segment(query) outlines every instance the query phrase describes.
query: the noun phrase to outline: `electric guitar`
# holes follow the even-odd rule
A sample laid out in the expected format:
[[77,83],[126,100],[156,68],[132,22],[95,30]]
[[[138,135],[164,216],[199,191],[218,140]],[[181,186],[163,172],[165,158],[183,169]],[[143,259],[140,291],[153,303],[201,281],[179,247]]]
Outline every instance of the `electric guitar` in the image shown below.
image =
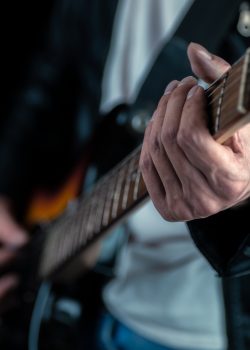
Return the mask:
[[[62,214],[50,223],[42,233],[34,237],[25,249],[25,261],[29,269],[28,259],[31,255],[33,263],[30,270],[26,274],[25,281],[30,281],[30,276],[35,278],[37,282],[45,286],[56,280],[62,271],[69,266],[80,253],[87,249],[96,241],[110,231],[135,208],[141,203],[148,199],[148,194],[138,165],[141,147],[138,147],[114,168],[98,181],[91,191],[79,197],[73,209]],[[223,143],[237,130],[250,121],[250,47],[246,54],[233,65],[231,69],[211,85],[205,92],[207,100],[210,119],[208,125],[212,135],[219,143]],[[34,204],[29,216],[31,222],[39,211],[43,213],[40,206],[44,207],[47,202],[40,198],[40,203]],[[76,192],[76,187],[71,179],[67,184],[67,195],[62,196],[67,202],[69,191]],[[77,169],[74,177],[78,185],[81,180],[81,176]],[[38,335],[38,329],[32,326],[31,333]],[[45,287],[43,292],[48,301],[48,292]],[[63,206],[57,203],[58,208]]]
[[[38,272],[38,276],[43,279],[49,278],[55,274],[76,255],[108,231],[128,213],[141,202],[148,197],[147,191],[138,165],[141,147],[136,149],[112,170],[97,182],[95,186],[90,193],[86,194],[79,198],[77,208],[69,215],[63,215],[53,224],[48,229],[44,244],[41,248],[41,254]],[[217,141],[222,143],[228,138],[238,129],[250,121],[250,49],[248,49],[246,55],[233,65],[231,69],[215,82],[206,90],[206,94],[210,116],[209,126],[212,134]]]

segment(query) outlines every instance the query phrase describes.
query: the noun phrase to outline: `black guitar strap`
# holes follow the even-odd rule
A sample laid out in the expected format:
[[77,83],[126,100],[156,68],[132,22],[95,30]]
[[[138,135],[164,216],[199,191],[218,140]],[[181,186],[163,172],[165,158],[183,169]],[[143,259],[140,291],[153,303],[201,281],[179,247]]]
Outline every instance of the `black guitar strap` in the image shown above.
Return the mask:
[[185,76],[192,74],[186,52],[187,46],[191,41],[199,43],[206,47],[210,52],[218,53],[221,44],[226,36],[230,31],[235,19],[239,17],[239,8],[242,0],[196,0],[193,4],[182,22],[172,38],[165,46],[159,55],[156,61],[148,75],[137,98],[134,108],[139,109],[146,109],[151,113],[169,81],[175,79],[181,79]]
[[239,17],[239,10],[242,0],[209,0],[211,1],[203,0],[196,0],[185,17],[175,34],[175,36],[179,36],[188,42],[192,41],[197,42],[205,46],[209,50],[213,52],[217,51],[221,43],[229,31],[232,24],[237,17]]

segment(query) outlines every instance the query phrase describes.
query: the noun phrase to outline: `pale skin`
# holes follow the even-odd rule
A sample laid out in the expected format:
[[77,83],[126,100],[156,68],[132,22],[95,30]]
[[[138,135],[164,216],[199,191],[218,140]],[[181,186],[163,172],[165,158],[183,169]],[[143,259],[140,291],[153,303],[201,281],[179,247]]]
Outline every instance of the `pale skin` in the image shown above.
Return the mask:
[[[192,77],[188,77],[180,82],[174,81],[170,83],[160,101],[146,130],[140,160],[140,166],[144,180],[151,198],[156,208],[167,221],[186,221],[200,218],[204,218],[241,203],[250,196],[250,125],[247,125],[235,133],[225,144],[221,145],[215,141],[210,134],[207,127],[207,117],[204,90],[197,85],[197,81]],[[211,54],[200,45],[192,43],[188,49],[188,55],[194,74],[209,83],[215,80],[230,68],[229,64],[220,58]]]

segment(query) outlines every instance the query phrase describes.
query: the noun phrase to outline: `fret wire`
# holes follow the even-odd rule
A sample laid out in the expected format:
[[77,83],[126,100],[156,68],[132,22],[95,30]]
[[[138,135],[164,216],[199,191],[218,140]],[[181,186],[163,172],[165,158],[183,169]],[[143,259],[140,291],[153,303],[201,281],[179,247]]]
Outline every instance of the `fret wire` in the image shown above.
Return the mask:
[[216,111],[215,122],[215,131],[216,133],[219,129],[220,125],[220,121],[221,109],[224,96],[226,82],[227,82],[228,75],[226,74],[223,79],[222,85],[220,91],[219,98]]
[[87,241],[88,241],[92,238],[94,231],[94,220],[93,220],[95,213],[96,203],[98,202],[98,198],[95,196],[98,195],[94,192],[90,205],[89,215],[86,224],[86,231]]
[[66,235],[66,245],[65,250],[68,251],[64,254],[68,255],[72,255],[72,253],[74,249],[75,230],[75,215],[71,216],[73,217],[70,217],[66,227],[65,233]]
[[139,163],[137,169],[136,174],[134,187],[133,196],[134,201],[138,199],[138,195],[139,185],[141,174],[139,166]]
[[64,249],[64,259],[69,258],[71,255],[72,257],[73,251],[72,240],[73,238],[74,226],[73,224],[69,222],[68,225],[68,227],[66,229],[66,234],[65,232],[66,237]]
[[68,234],[70,243],[69,244],[66,249],[68,249],[68,254],[73,255],[76,251],[79,246],[79,228],[77,225],[78,220],[79,212],[78,212],[74,214],[75,215],[71,218],[71,222],[67,225],[69,225],[69,230]]
[[[242,114],[236,114],[232,112],[233,113],[227,114],[227,118],[229,115],[231,118],[229,123],[230,123],[235,119],[238,117],[241,117],[242,119]],[[227,124],[223,127],[227,127],[228,124]],[[222,129],[218,131],[218,132],[224,129],[222,127]]]
[[[218,91],[222,87],[222,82],[216,89],[216,93],[218,94],[211,99],[210,100],[210,96],[206,96],[208,99],[208,104],[217,103],[217,102],[220,97]],[[226,92],[230,92],[235,91],[235,85],[240,83],[240,79],[236,79],[238,80],[231,81],[229,85],[228,83],[225,88],[226,88]]]
[[111,181],[114,180],[116,180],[111,178],[110,179],[110,183],[108,187],[108,193],[104,209],[103,220],[102,219],[102,224],[104,227],[108,225],[109,223],[110,213],[111,207],[112,209],[113,192],[115,185],[115,181]]
[[[50,249],[49,253],[50,265],[53,264],[54,266],[56,259],[56,257],[59,253],[59,246],[56,244],[58,240],[58,238],[60,231],[58,228],[58,226],[60,227],[60,225],[57,225],[55,233],[51,235],[49,245],[50,243]],[[57,252],[57,255],[54,253]],[[60,242],[61,244],[61,241]]]
[[[230,89],[229,90],[228,85],[227,83],[224,95],[224,100],[226,100],[226,96],[231,95],[231,99],[224,102],[222,106],[221,107],[221,112],[220,110],[221,116],[228,108],[227,115],[229,112],[231,116],[231,109],[235,109],[237,108],[238,94],[232,94],[232,85]],[[215,99],[209,103],[210,108],[215,109]],[[229,116],[227,116],[228,124],[230,121]],[[215,111],[213,115],[213,112],[211,116],[216,115]],[[239,78],[236,82],[240,83]],[[218,111],[217,110],[217,115],[218,115]],[[218,98],[217,99],[218,101]]]
[[[72,232],[68,232],[66,231],[71,231],[71,226],[69,221],[66,226],[68,227],[64,228],[63,232],[64,231],[60,237],[62,251],[60,253],[60,257],[61,255],[64,259],[68,256],[73,254],[71,253],[74,253],[75,247],[78,244],[71,244],[71,246],[69,246],[68,242],[70,242],[69,236],[72,239],[74,233],[74,237],[76,234],[73,230],[73,234],[71,235]],[[134,153],[137,157],[129,157],[133,160],[133,164],[137,160],[136,158],[139,156],[138,151]],[[91,207],[90,212],[93,207],[93,203],[96,203],[96,198],[94,202],[93,200],[92,203],[88,203],[88,207]],[[91,213],[87,213],[88,218],[89,216],[87,225],[89,225],[89,221],[90,219]],[[138,166],[138,164],[134,164],[133,169],[137,170]],[[87,239],[89,239],[89,227],[87,230]],[[56,262],[56,261],[52,262],[55,266]],[[77,216],[79,216],[79,212],[77,212]],[[77,218],[76,217],[74,218],[73,216],[73,220]],[[78,240],[74,241],[78,243]],[[69,253],[69,247],[71,251]],[[93,196],[93,192],[91,195]],[[111,194],[111,198],[112,200],[112,196]],[[79,230],[82,231],[82,230],[83,229]],[[111,193],[112,195],[112,190]],[[73,223],[72,226],[73,228]],[[85,237],[86,239],[86,234]],[[67,255],[66,253],[67,250]]]
[[128,166],[127,175],[127,177],[124,189],[122,203],[122,209],[126,210],[127,206],[128,197],[131,183],[131,175],[134,171],[135,162],[135,158],[136,157],[132,158]]
[[79,247],[79,246],[81,243],[81,227],[84,214],[82,212],[79,207],[78,207],[76,212],[72,218],[72,220],[74,223],[74,230],[72,236],[72,248],[75,252]]
[[[61,235],[60,240],[60,242],[61,240],[63,245],[62,249],[63,247],[63,253],[65,249],[65,242],[64,244],[65,240],[65,237],[62,237]],[[138,153],[137,149],[135,153],[134,151],[134,154]],[[75,245],[74,243],[72,247],[76,246]],[[91,197],[93,195],[91,192]],[[88,238],[86,236],[85,234],[85,238]],[[80,231],[84,231],[86,230],[82,230]],[[89,213],[88,215],[90,215]],[[76,234],[75,232],[74,234]],[[131,156],[130,157],[131,159]]]
[[86,230],[87,220],[91,209],[90,204],[90,200],[86,201],[84,206],[79,210],[79,215],[81,218],[81,219],[79,223],[77,234],[78,234],[79,243],[80,245],[84,245],[87,242],[88,238]]
[[68,221],[65,226],[61,232],[60,231],[59,237],[61,237],[61,248],[59,253],[56,257],[55,255],[55,259],[58,258],[58,260],[64,260],[68,257],[70,248],[70,231],[69,227],[70,225]]
[[[55,254],[55,250],[57,250],[57,254],[59,254],[59,244],[58,246],[57,242],[59,238],[59,236],[58,238],[60,232],[58,228],[59,227],[60,229],[60,225],[57,223],[55,226],[54,231],[51,232],[49,240],[50,249],[48,253],[51,260],[52,261],[54,260],[56,255]],[[62,243],[60,240],[60,244]],[[53,227],[52,228],[53,230]]]
[[[237,107],[238,95],[234,94],[235,95],[228,94],[227,92],[223,95],[226,96],[225,101],[224,101],[222,106],[222,110],[224,110],[224,111],[228,109],[235,111],[237,110]],[[217,104],[213,103],[212,105],[209,105],[210,110],[214,110],[217,107],[218,101]],[[227,98],[229,95],[230,99]]]
[[[53,244],[50,245],[51,249],[51,254],[50,265],[54,267],[58,264],[59,260],[64,260],[70,255],[75,252],[74,251],[74,244],[70,247],[72,251],[71,251],[69,255],[69,246],[68,242],[70,242],[70,240],[69,236],[71,236],[68,231],[70,227],[70,222],[65,223],[65,220],[66,221],[64,217],[57,225],[58,227],[53,228],[54,232],[53,237]],[[58,244],[54,243],[59,239],[60,241],[60,252],[59,254],[55,254],[54,255],[55,251],[53,251],[53,245],[58,248]],[[134,151],[134,156],[130,156],[129,158],[133,160],[135,162],[139,157],[139,153],[138,148],[135,153]],[[133,168],[137,169],[138,165],[139,164],[134,164]],[[59,234],[59,230],[60,232],[62,227],[63,227],[62,233]],[[90,205],[89,200],[84,203],[88,202],[88,205]],[[48,265],[47,269],[49,268],[49,271],[50,270],[49,266]],[[65,228],[64,224],[68,227]],[[112,193],[112,191],[108,193]],[[112,196],[111,194],[111,198],[112,200]],[[89,216],[89,212],[87,215]],[[93,207],[93,202],[92,205]],[[44,266],[43,269],[44,271]]]
[[[232,90],[225,89],[224,95],[226,100],[227,101],[223,102],[223,106],[226,105],[227,105],[233,100],[238,100],[238,89],[235,89],[231,91]],[[213,102],[208,104],[210,108],[211,105],[212,106],[216,106],[214,105],[218,104],[218,98],[217,101],[215,99]],[[235,107],[237,108],[237,103]]]
[[98,202],[98,207],[96,213],[95,224],[94,231],[96,234],[101,231],[102,226],[102,222],[104,210],[105,204],[107,193],[106,191],[102,191],[101,200],[99,204]]
[[63,249],[62,254],[64,255],[64,259],[65,259],[71,255],[72,255],[74,251],[74,247],[75,231],[76,230],[75,226],[75,222],[74,217],[75,219],[75,213],[68,215],[68,219],[61,234],[65,237],[63,241]]
[[104,211],[107,195],[107,189],[108,187],[104,184],[106,183],[102,183],[102,186],[98,186],[101,188],[99,189],[98,187],[98,193],[99,199],[95,217],[94,233],[98,233],[101,230],[102,226],[102,222]]
[[[52,234],[54,239],[54,245],[52,253],[52,259],[53,261],[57,260],[58,255],[60,257],[61,257],[63,253],[64,249],[64,240],[65,238],[61,231],[59,232],[57,227],[57,230],[53,231],[52,230]],[[57,252],[56,254],[55,252],[55,248]],[[62,234],[59,234],[60,233]]]
[[124,178],[125,176],[123,168],[118,172],[117,176],[118,180],[117,178],[114,194],[113,199],[113,203],[111,212],[111,216],[113,219],[117,217],[117,213],[119,205],[119,203],[122,187],[122,183],[124,182]]
[[[234,81],[239,79],[240,81],[240,76],[238,70],[242,69],[242,65],[236,67],[238,68],[236,69],[235,70],[236,66],[232,71],[230,69],[227,73],[229,74],[230,82]],[[206,90],[207,96],[209,99],[213,94],[217,92],[217,89],[219,89],[221,84],[220,77],[218,80],[218,84],[219,85],[215,86],[213,84]]]
[[[219,99],[218,91],[221,87],[222,83],[222,80],[219,85],[214,89],[213,93],[209,94],[207,94],[207,90],[205,90],[206,96],[208,100],[208,103],[213,103],[217,100]],[[232,80],[231,81],[229,76],[228,81],[228,82],[226,86],[226,90],[229,91],[234,88],[235,90],[235,84],[239,84],[240,82],[240,77],[235,78],[237,79]],[[216,92],[216,95],[213,94]]]
[[[228,113],[231,113],[231,111],[236,112],[237,110],[237,106],[238,96],[235,96],[232,100],[227,102],[228,103],[223,104],[222,109],[221,107],[221,112],[226,112],[228,109]],[[240,114],[242,114],[241,112]]]
[[[137,148],[131,153],[120,163],[115,167],[112,171],[112,173],[116,173],[116,172],[118,169],[117,168],[121,167],[126,163],[135,155],[138,153],[138,149],[140,150],[141,148],[141,146],[140,146]],[[230,76],[236,75],[238,69],[241,69],[241,65],[239,64],[231,67]],[[101,183],[106,180],[106,178],[110,177],[111,173],[111,172],[109,172],[101,178],[98,182]],[[211,95],[215,92],[212,90],[212,93],[208,94],[207,98],[208,97],[213,96]],[[209,92],[209,88],[205,91]],[[91,193],[90,194],[91,196]]]
[[[233,79],[239,77],[239,73],[238,71],[242,69],[243,65],[243,61],[241,62],[239,62],[231,67],[226,73],[229,73],[229,76]],[[210,93],[210,89],[212,92],[216,86],[216,84],[220,84],[220,80],[223,76],[224,74],[220,77],[213,83],[207,88],[208,93]]]
[[[103,184],[110,180],[111,177],[116,175],[120,168],[124,166],[127,163],[135,156],[138,154],[141,148],[141,145],[136,148],[119,163],[111,170],[108,172],[97,181],[96,185],[103,186]],[[90,199],[92,195],[92,191],[89,192],[84,194],[79,197],[79,203],[81,207],[81,203],[85,203],[88,199]]]
[[133,162],[133,166],[131,166],[130,171],[130,176],[134,177],[135,180],[135,174],[133,174],[137,171],[139,164],[137,159],[134,159]]
[[250,48],[248,48],[246,57],[244,61],[241,77],[241,81],[239,91],[239,98],[237,106],[238,110],[240,110],[243,112],[245,112],[246,108],[244,106],[245,98],[244,94],[246,91],[246,86],[248,77],[249,79],[250,63]]
[[[92,190],[91,198],[92,196],[90,207],[91,205],[90,213],[91,217],[86,225],[87,240],[88,240],[92,237],[96,230],[95,226],[96,226],[97,213],[98,209],[100,206],[100,202],[103,201],[103,196],[101,195],[103,191],[103,187],[104,189],[105,187],[103,183],[102,184],[98,182],[97,183],[93,191]],[[93,200],[94,198],[94,202]],[[91,237],[90,235],[91,233]]]
[[[141,146],[141,145],[136,148],[127,156],[110,171],[98,180],[97,184],[101,184],[99,185],[102,186],[102,182],[103,183],[110,180],[109,179],[113,176],[115,176],[121,167],[122,167],[134,157],[140,152]],[[91,193],[90,194],[91,196]]]
[[[230,100],[228,98],[227,102],[224,102],[221,108],[221,112],[226,112],[224,111],[228,110],[228,113],[234,113],[238,110],[237,109],[238,96],[234,95],[235,96],[232,96]],[[211,107],[210,105],[211,110],[214,111],[216,109],[216,105],[214,103]],[[240,112],[239,112],[241,114],[245,114]]]
[[136,148],[127,156],[110,171],[99,180],[98,182],[101,182],[103,180],[105,181],[111,177],[111,176],[116,175],[120,168],[124,166],[127,162],[137,154],[139,149],[141,146]]
[[[50,230],[54,233],[48,238],[44,244],[42,266],[42,270],[51,271],[51,264],[54,268],[58,263],[59,255],[63,254],[65,256],[69,255],[77,248],[79,240],[84,243],[91,237],[85,232],[92,231],[92,225],[90,219],[95,213],[95,220],[99,215],[97,214],[103,210],[103,217],[101,217],[101,225],[97,226],[94,225],[95,231],[100,231],[104,223],[110,224],[110,210],[112,206],[112,201],[115,200],[113,206],[113,213],[117,214],[117,209],[119,206],[119,198],[121,194],[122,181],[119,176],[122,172],[125,166],[127,177],[125,183],[122,200],[122,210],[126,209],[129,197],[131,181],[134,180],[133,197],[134,201],[138,198],[141,176],[138,162],[140,154],[141,146],[139,146],[111,171],[109,172],[97,182],[96,186],[101,186],[108,184],[107,198],[99,195],[100,200],[97,205],[97,210],[94,212],[96,200],[92,202],[91,197],[96,194],[93,190],[87,195],[82,196],[82,200],[84,204],[77,213],[73,215],[74,225],[72,220],[67,222],[63,221]],[[235,98],[233,94],[230,100],[222,103],[222,96],[224,96],[232,94],[233,89],[240,80],[238,73],[242,68],[241,62],[237,65],[233,66],[228,75],[227,82],[225,76],[220,82],[218,79],[218,85],[211,85],[205,92],[211,106],[215,109],[215,104],[219,102],[220,107],[217,111],[220,115],[222,121],[224,114],[228,108],[227,116],[233,120],[233,117],[237,117],[236,111],[231,111],[230,106]],[[81,214],[81,224],[75,229],[75,222]],[[106,199],[110,199],[105,204],[102,209],[102,204]],[[118,179],[121,182],[114,181]],[[116,194],[113,193],[116,188]],[[219,95],[217,96],[218,91],[220,91]],[[98,221],[94,220],[95,224]],[[66,224],[63,228],[63,223]]]

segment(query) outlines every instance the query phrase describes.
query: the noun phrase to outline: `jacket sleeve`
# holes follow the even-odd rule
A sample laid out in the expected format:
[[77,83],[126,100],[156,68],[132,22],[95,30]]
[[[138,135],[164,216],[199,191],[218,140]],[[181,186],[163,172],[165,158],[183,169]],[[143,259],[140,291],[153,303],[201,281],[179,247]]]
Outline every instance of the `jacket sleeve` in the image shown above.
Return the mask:
[[218,273],[221,276],[225,277],[234,276],[238,276],[250,273],[250,223],[249,221],[250,205],[248,204],[243,206],[229,209],[221,212],[208,218],[190,221],[188,224],[192,238],[199,249]]

